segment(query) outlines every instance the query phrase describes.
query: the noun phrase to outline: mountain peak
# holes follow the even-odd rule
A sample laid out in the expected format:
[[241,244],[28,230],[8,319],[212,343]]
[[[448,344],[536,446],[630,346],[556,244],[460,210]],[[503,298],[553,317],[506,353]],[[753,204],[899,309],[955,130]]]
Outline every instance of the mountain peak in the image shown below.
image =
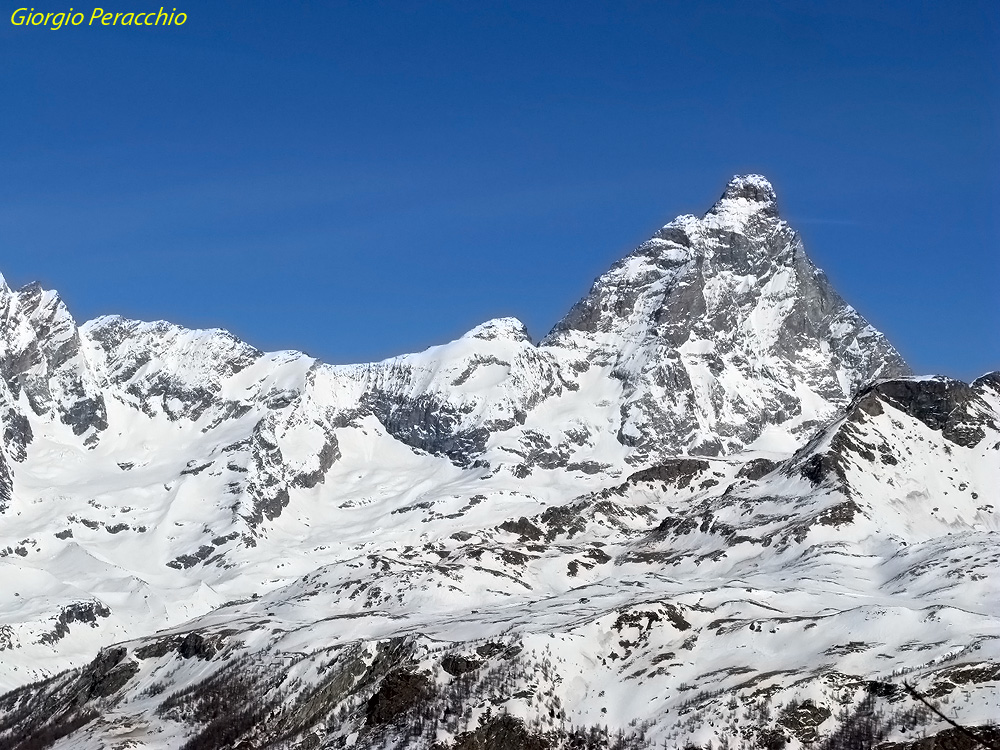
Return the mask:
[[755,174],[735,175],[729,182],[723,194],[708,212],[710,214],[748,213],[761,214],[768,217],[778,217],[777,198],[772,185],[765,177]]
[[465,334],[461,338],[486,340],[503,339],[509,339],[515,341],[531,341],[526,326],[519,319],[512,317],[504,317],[489,320],[477,326]]

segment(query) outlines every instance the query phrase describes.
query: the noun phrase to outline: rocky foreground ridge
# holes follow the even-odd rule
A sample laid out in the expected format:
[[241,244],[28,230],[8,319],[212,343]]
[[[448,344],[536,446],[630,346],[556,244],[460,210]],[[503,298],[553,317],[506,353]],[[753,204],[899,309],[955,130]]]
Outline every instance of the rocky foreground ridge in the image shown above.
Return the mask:
[[611,268],[538,345],[516,319],[490,320],[452,343],[373,364],[331,367],[297,352],[262,353],[227,333],[106,317],[78,326],[56,293],[33,286],[0,293],[0,690],[0,748],[426,748],[464,750],[726,746],[732,748],[979,747],[1000,741],[988,722],[1000,716],[1000,492],[1000,373],[967,384],[946,378],[914,378],[889,342],[836,294],[780,214],[771,184],[752,175],[734,178],[704,217],[680,216]]

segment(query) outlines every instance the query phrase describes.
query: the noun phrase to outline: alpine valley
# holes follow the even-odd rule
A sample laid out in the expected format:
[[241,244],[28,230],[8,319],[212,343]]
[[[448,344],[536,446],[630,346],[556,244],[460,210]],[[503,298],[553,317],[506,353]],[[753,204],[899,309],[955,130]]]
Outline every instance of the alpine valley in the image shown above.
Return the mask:
[[538,344],[514,318],[487,321],[452,343],[372,364],[333,367],[296,352],[264,353],[226,333],[106,317],[78,325],[56,293],[33,285],[14,291],[0,281],[0,745],[12,749],[414,748],[444,750],[712,748],[925,750],[1000,747],[1000,375],[965,383],[944,377],[913,377],[895,349],[834,291],[779,213],[773,189],[764,177],[736,176],[704,217],[679,216],[611,268]]

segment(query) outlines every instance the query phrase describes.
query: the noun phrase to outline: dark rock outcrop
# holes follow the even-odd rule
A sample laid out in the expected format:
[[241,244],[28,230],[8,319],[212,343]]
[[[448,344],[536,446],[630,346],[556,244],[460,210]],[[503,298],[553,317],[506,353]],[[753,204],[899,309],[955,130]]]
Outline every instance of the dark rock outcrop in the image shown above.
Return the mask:
[[429,677],[421,673],[400,669],[387,674],[376,692],[369,700],[365,708],[366,724],[370,726],[391,723],[428,699],[432,693],[433,684]]
[[709,462],[701,459],[685,458],[678,458],[669,460],[652,467],[635,472],[628,477],[628,481],[632,483],[643,482],[662,482],[674,485],[680,488],[687,487],[696,476],[709,468]]
[[[980,401],[977,387],[950,378],[936,377],[927,379],[901,380],[891,380],[878,383],[870,389],[869,393],[877,396],[887,403],[917,419],[932,429],[940,431],[945,438],[964,447],[974,447],[986,436],[983,428],[977,421],[977,412],[986,412],[985,405],[976,404]],[[981,380],[976,382],[990,382]]]

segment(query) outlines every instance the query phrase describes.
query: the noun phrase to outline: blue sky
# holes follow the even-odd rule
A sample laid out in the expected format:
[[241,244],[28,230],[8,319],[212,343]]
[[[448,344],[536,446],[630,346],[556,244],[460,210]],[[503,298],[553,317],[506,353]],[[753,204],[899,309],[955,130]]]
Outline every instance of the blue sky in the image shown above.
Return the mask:
[[[0,270],[14,286],[36,279],[60,291],[79,321],[109,312],[200,327],[225,327],[263,349],[296,348],[332,362],[368,361],[446,341],[492,316],[515,315],[541,337],[609,265],[678,213],[703,213],[735,172],[761,172],[776,184],[783,215],[801,231],[809,253],[851,303],[888,335],[917,370],[970,378],[1000,366],[1000,5],[995,2],[433,2],[210,2],[172,5],[189,16],[182,28],[22,28],[8,22],[17,5],[5,1],[0,28]],[[158,8],[131,1],[112,10],[143,11]]]

